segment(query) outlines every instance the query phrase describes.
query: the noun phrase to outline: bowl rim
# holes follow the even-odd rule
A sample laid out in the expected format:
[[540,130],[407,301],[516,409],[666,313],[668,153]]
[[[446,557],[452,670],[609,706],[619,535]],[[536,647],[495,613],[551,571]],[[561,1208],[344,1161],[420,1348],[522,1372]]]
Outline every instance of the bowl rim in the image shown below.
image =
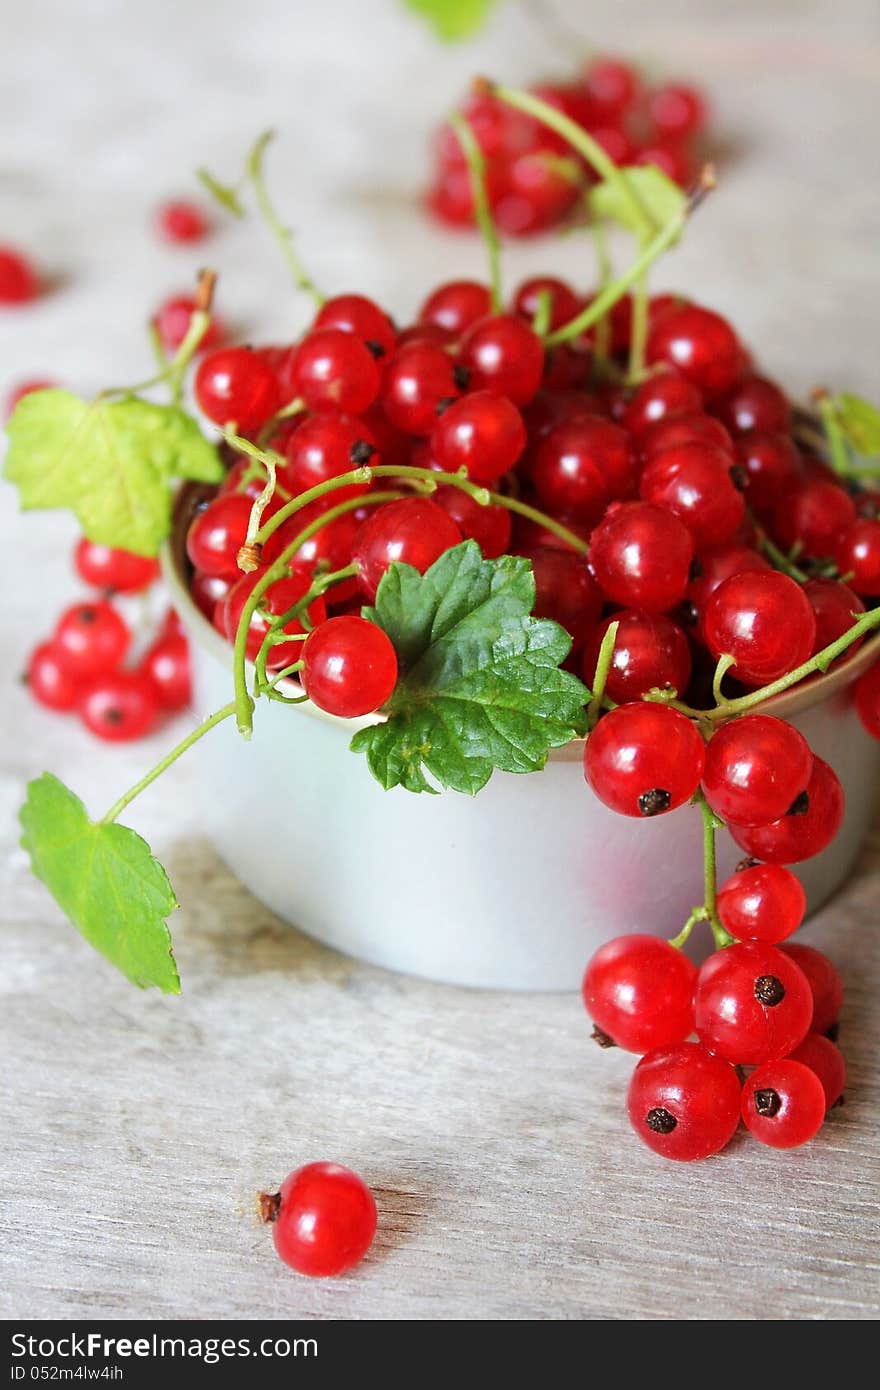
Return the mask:
[[[171,534],[162,546],[160,560],[163,576],[170,591],[173,606],[193,640],[220,664],[232,670],[232,650],[230,644],[220,635],[195,603],[185,579],[186,567],[184,522],[189,501],[201,489],[199,485],[187,485],[179,490],[175,502]],[[843,664],[799,686],[768,699],[761,707],[761,712],[784,718],[790,718],[839,695],[880,657],[880,630],[866,639],[856,654]],[[349,739],[360,729],[382,722],[378,714],[346,719],[327,713],[307,700],[293,707],[293,712],[305,714],[337,728]],[[584,737],[579,736],[563,746],[549,751],[548,760],[580,760]],[[290,681],[291,690],[300,690],[297,683]]]

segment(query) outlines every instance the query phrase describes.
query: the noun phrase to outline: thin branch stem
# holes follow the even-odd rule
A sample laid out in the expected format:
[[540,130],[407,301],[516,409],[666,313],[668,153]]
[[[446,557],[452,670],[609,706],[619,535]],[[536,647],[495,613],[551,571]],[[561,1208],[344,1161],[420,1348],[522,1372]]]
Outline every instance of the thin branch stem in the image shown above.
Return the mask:
[[209,716],[156,764],[152,769],[117,800],[101,819],[100,824],[109,824],[115,821],[122,812],[133,800],[208,732],[236,712],[236,703],[232,701]]
[[460,113],[454,112],[450,118],[450,123],[458,139],[467,164],[477,225],[482,236],[488,257],[492,312],[500,312],[503,306],[500,255],[500,243],[487,192],[484,157],[470,124]]
[[310,295],[318,309],[325,301],[325,297],[317,287],[305,267],[296,249],[291,230],[282,223],[268,192],[263,171],[263,158],[268,145],[274,137],[275,132],[270,130],[265,132],[257,139],[247,159],[246,174],[253,188],[259,210],[264,221],[276,240],[284,260],[296,286]]
[[592,683],[592,697],[587,708],[587,726],[589,731],[594,728],[602,709],[606,685],[613,659],[614,648],[620,623],[616,621],[610,624],[601,642]]

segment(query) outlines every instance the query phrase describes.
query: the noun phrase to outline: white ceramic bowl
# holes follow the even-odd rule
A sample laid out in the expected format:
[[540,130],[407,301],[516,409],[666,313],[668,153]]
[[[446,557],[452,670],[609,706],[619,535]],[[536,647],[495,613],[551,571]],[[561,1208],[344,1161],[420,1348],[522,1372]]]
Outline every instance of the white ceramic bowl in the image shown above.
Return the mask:
[[[543,772],[524,776],[497,772],[474,799],[450,791],[435,797],[379,788],[362,757],[349,752],[350,737],[368,720],[339,720],[307,704],[293,707],[263,700],[256,710],[253,738],[245,743],[230,720],[207,736],[200,754],[203,826],[225,860],[246,886],[282,918],[339,951],[388,968],[462,986],[563,991],[578,987],[587,957],[606,938],[634,930],[673,935],[703,896],[701,816],[691,805],[646,822],[619,816],[606,809],[584,785],[580,740],[552,753]],[[851,682],[880,655],[880,636],[865,644],[850,663],[763,707],[791,721],[838,773],[846,795],[843,829],[827,851],[798,867],[813,912],[835,891],[849,873],[873,814],[880,758],[880,744],[866,736],[853,708]],[[203,716],[231,699],[231,650],[193,604],[183,578],[181,534],[165,555],[165,570],[177,610],[192,640],[197,711]],[[743,853],[724,831],[718,838],[718,874],[729,874]]]

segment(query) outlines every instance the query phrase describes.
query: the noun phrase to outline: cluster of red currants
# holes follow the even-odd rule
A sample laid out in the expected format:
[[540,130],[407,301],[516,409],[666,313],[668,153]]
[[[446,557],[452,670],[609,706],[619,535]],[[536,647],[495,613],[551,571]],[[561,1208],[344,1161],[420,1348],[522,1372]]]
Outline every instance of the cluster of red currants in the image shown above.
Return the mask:
[[132,646],[133,632],[109,596],[141,594],[158,578],[158,564],[153,560],[83,539],[77,545],[73,559],[78,576],[104,596],[72,605],[62,615],[51,637],[32,651],[25,676],[31,695],[43,706],[58,712],[76,712],[86,727],[99,738],[112,742],[130,741],[151,733],[164,715],[180,711],[190,703],[191,691],[188,643],[174,611],[169,609],[156,635],[133,668],[122,665]]
[[[691,183],[697,168],[696,141],[705,129],[707,112],[703,95],[691,85],[668,84],[649,89],[634,66],[610,57],[591,61],[579,78],[569,83],[546,84],[533,89],[534,94],[584,129],[618,166],[654,165],[683,187]],[[461,113],[471,127],[484,159],[487,196],[497,227],[510,235],[526,235],[548,229],[569,215],[594,177],[587,165],[574,156],[569,145],[538,121],[506,105],[489,92],[476,91],[463,105]],[[471,225],[475,219],[473,196],[467,164],[455,128],[444,124],[436,134],[434,144],[434,180],[427,197],[428,208],[439,219],[454,226]]]

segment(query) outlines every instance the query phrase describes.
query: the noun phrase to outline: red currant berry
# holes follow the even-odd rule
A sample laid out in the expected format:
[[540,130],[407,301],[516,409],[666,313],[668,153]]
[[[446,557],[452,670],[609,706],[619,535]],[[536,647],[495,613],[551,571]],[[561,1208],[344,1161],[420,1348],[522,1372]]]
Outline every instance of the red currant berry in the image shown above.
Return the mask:
[[544,388],[522,412],[525,420],[530,441],[535,443],[546,437],[557,425],[576,422],[602,414],[602,403],[597,396],[579,389],[566,389]]
[[246,497],[253,501],[262,494],[266,481],[266,473],[262,465],[246,457],[240,457],[232,465],[220,485],[218,492],[218,496],[237,495]]
[[645,934],[620,936],[603,944],[588,963],[583,980],[582,995],[588,1013],[600,1031],[625,1050],[641,1053],[683,1041],[694,1029],[693,997],[697,974],[696,968],[683,953],[661,938]]
[[672,608],[684,598],[694,551],[692,535],[681,521],[667,510],[646,502],[624,502],[610,508],[591,536],[590,559],[594,574],[607,598],[615,603],[652,612],[663,612]]
[[202,208],[188,200],[173,200],[162,204],[157,210],[156,223],[160,235],[166,242],[181,244],[190,244],[204,240],[211,230],[211,222]]
[[481,319],[467,331],[462,342],[460,360],[469,374],[471,388],[509,397],[518,407],[527,404],[536,394],[541,384],[544,362],[543,344],[530,327],[513,315],[499,314]]
[[549,546],[537,546],[526,554],[532,565],[536,589],[534,616],[554,620],[569,632],[575,651],[582,646],[598,620],[602,605],[602,596],[589,570],[584,556],[572,551]]
[[834,482],[814,477],[808,477],[797,481],[780,496],[774,509],[773,526],[776,539],[784,550],[789,551],[796,545],[805,556],[817,558],[830,556],[845,531],[855,522],[856,516],[854,503],[848,493]]
[[[280,475],[281,484],[295,494],[306,491],[365,464],[380,462],[372,433],[363,422],[347,414],[317,414],[305,420],[289,439],[286,450],[287,462]],[[332,492],[332,504],[368,492],[369,484],[353,484]]]
[[304,1166],[289,1175],[276,1195],[260,1194],[260,1206],[264,1221],[271,1222],[275,1248],[281,1260],[299,1273],[313,1277],[325,1277],[342,1274],[361,1260],[372,1242],[377,1224],[376,1205],[370,1189],[354,1172],[336,1163],[319,1162]]
[[491,296],[488,288],[478,282],[462,280],[449,282],[439,285],[426,300],[419,313],[419,324],[435,326],[444,330],[453,337],[458,337],[473,324],[491,312]]
[[33,300],[40,293],[40,282],[36,271],[29,261],[13,247],[0,245],[0,305],[7,306],[17,305]]
[[438,417],[438,406],[456,399],[461,394],[453,361],[444,349],[424,341],[413,341],[397,349],[385,369],[382,391],[382,407],[388,419],[397,429],[409,434],[426,436],[432,433]]
[[880,663],[873,666],[860,677],[855,686],[855,707],[860,720],[867,733],[876,739],[880,739]]
[[234,347],[216,350],[203,358],[196,373],[194,391],[197,404],[207,418],[221,425],[233,423],[239,432],[246,433],[258,430],[281,407],[282,399],[275,373],[259,354],[247,347]]
[[676,369],[709,397],[727,394],[742,377],[742,350],[735,334],[726,320],[714,312],[695,305],[685,305],[664,315],[650,330],[647,348],[648,364],[664,363]]
[[549,329],[554,330],[564,325],[576,316],[582,304],[571,288],[562,280],[549,276],[536,276],[521,283],[514,296],[512,311],[531,325],[538,313],[545,297],[549,299]]
[[[271,618],[286,613],[308,592],[312,582],[312,574],[296,570],[287,578],[279,580],[269,586],[251,617],[247,639],[246,654],[251,661],[256,659],[270,625]],[[254,587],[264,574],[265,569],[259,569],[243,576],[220,603],[215,613],[214,624],[230,641],[234,642],[242,613]],[[279,670],[298,661],[302,654],[302,642],[282,641],[270,646],[266,670]],[[308,618],[314,628],[326,619],[326,605],[323,598],[317,598],[308,607]],[[284,624],[283,631],[290,636],[303,633],[305,629],[295,618]]]
[[190,583],[190,591],[194,602],[204,616],[211,622],[219,605],[235,582],[235,577],[229,579],[196,571],[192,576]]
[[791,725],[769,715],[748,714],[729,722],[716,732],[707,744],[703,789],[710,806],[721,819],[745,826],[759,826],[778,819],[790,810],[805,790],[811,778],[813,757],[806,739]]
[[806,909],[805,894],[801,883],[789,869],[776,864],[754,864],[738,870],[718,889],[717,904],[719,918],[728,932],[740,941],[755,940],[775,945],[789,937],[801,925]]
[[649,817],[675,809],[689,800],[696,790],[703,772],[704,756],[703,740],[694,724],[681,713],[667,706],[642,701],[619,706],[602,717],[587,739],[584,754],[585,779],[602,802],[616,812],[633,817]]
[[674,372],[663,372],[649,378],[638,388],[627,406],[624,418],[625,427],[635,435],[640,435],[652,425],[663,420],[702,412],[703,404],[701,392],[692,382]]
[[336,329],[353,334],[359,338],[377,358],[385,357],[393,351],[395,346],[395,331],[393,323],[386,313],[370,299],[358,294],[345,294],[332,297],[324,302],[314,321],[313,330]]
[[44,642],[33,651],[29,660],[25,679],[30,693],[39,704],[56,711],[69,711],[76,705],[80,692],[80,682],[67,669],[63,655],[59,655],[53,642]]
[[680,140],[655,140],[640,149],[633,162],[639,166],[654,166],[680,187],[685,188],[693,182],[695,173],[695,163],[689,146]]
[[[804,585],[804,591],[813,610],[816,621],[816,634],[812,656],[822,650],[847,632],[865,610],[862,600],[845,584],[837,580],[818,578],[807,581]],[[862,644],[862,639],[857,639],[843,655],[831,663],[832,667],[854,655]]]
[[632,1075],[627,1100],[629,1118],[635,1132],[648,1147],[664,1157],[682,1161],[691,1161],[708,1157],[722,1150],[734,1135],[740,1119],[741,1091],[739,1080],[733,1066],[695,1043],[686,1041],[648,1053],[639,1061]]
[[801,587],[788,576],[772,570],[740,571],[726,580],[712,593],[706,606],[704,628],[707,644],[716,660],[726,653],[734,658],[733,675],[744,684],[757,687],[772,682],[805,662],[813,650],[816,626],[812,608]]
[[151,680],[139,671],[111,670],[92,676],[83,688],[78,703],[80,717],[87,728],[98,737],[109,742],[131,741],[145,736],[153,730],[158,718],[158,699]]
[[135,593],[145,589],[159,577],[159,565],[155,559],[138,555],[132,552],[95,543],[83,537],[74,551],[74,562],[76,570],[84,582],[95,588],[122,593]]
[[839,973],[829,958],[822,952],[808,945],[797,943],[790,943],[781,948],[800,969],[806,978],[810,989],[813,1005],[811,1027],[814,1032],[825,1033],[837,1022],[843,1000],[843,984]]
[[675,447],[653,455],[644,468],[638,488],[643,499],[668,509],[688,527],[698,548],[721,543],[730,539],[741,523],[745,512],[744,499],[732,480],[729,459],[722,450],[703,443],[692,443]]
[[242,494],[220,494],[195,516],[188,529],[186,541],[187,555],[194,568],[204,574],[226,578],[237,577],[240,573],[237,561],[239,551],[245,542],[252,506],[250,498]]
[[610,57],[594,59],[585,70],[583,79],[586,91],[594,110],[601,113],[604,119],[619,115],[631,107],[639,94],[640,82],[635,68],[631,65]]
[[451,517],[458,527],[463,538],[476,541],[485,559],[494,559],[509,552],[512,532],[511,514],[504,506],[482,505],[460,488],[452,485],[438,487],[432,498]]
[[838,539],[833,548],[832,556],[842,577],[858,594],[873,597],[880,595],[880,521],[868,519],[857,519]]
[[619,167],[627,166],[635,160],[638,154],[638,149],[629,131],[623,126],[611,124],[593,126],[590,132],[594,140]]
[[749,546],[732,541],[702,551],[696,558],[694,568],[699,571],[687,588],[686,599],[691,611],[692,621],[699,625],[701,633],[707,601],[722,582],[734,574],[750,570],[768,571],[771,567],[766,559]]
[[502,231],[511,235],[524,236],[546,229],[561,220],[577,201],[578,189],[547,149],[526,153],[496,168],[499,184],[492,204],[496,223]]
[[821,1082],[824,1091],[826,1112],[835,1106],[843,1094],[846,1078],[846,1065],[842,1052],[830,1039],[817,1032],[810,1032],[799,1046],[790,1055],[790,1060],[802,1063],[815,1073]]
[[689,644],[681,628],[668,617],[630,609],[615,613],[604,620],[594,632],[585,649],[583,668],[584,678],[588,686],[592,686],[601,643],[610,625],[616,621],[618,628],[605,689],[608,696],[619,705],[637,700],[654,688],[673,688],[678,694],[686,690],[691,674],[691,657]]
[[726,396],[715,404],[716,413],[729,430],[738,435],[753,431],[789,433],[792,421],[792,412],[790,402],[781,389],[774,382],[762,377],[753,375],[745,378]]
[[[290,570],[332,572],[351,565],[353,547],[361,523],[354,512],[348,512],[324,523],[316,532],[299,546],[289,562]],[[268,538],[263,548],[264,565],[272,565],[299,534],[324,513],[320,501],[303,508],[284,521]],[[327,602],[337,604],[361,592],[356,577],[335,583],[326,595]]]
[[161,707],[170,712],[176,712],[190,706],[192,695],[192,683],[189,647],[186,637],[181,632],[166,632],[161,634],[144,655],[140,669],[152,682]]
[[[186,337],[196,305],[194,298],[189,295],[178,295],[165,300],[159,307],[153,317],[152,322],[166,355],[173,356],[181,345]],[[226,332],[222,322],[216,315],[212,315],[210,324],[200,343],[200,350],[206,350],[217,345]]]
[[[473,185],[468,168],[450,166],[439,170],[426,196],[426,203],[429,210],[438,220],[455,227],[470,226],[475,222],[475,207],[473,193]],[[485,168],[485,182],[489,204],[498,223],[497,211],[499,202],[506,192],[508,184],[508,161],[503,158],[495,162],[487,164]]]
[[99,600],[94,602],[78,603],[67,609],[60,619],[55,631],[53,642],[59,661],[71,675],[80,678],[112,670],[122,663],[131,641],[131,634],[125,622],[108,601]]
[[826,1114],[825,1092],[819,1077],[807,1065],[789,1058],[769,1062],[759,1067],[746,1079],[742,1095],[742,1117],[751,1134],[762,1143],[775,1148],[787,1149],[799,1146],[813,1137],[822,1125]]
[[6,397],[5,412],[6,420],[11,417],[20,401],[34,392],[51,389],[55,389],[57,384],[53,381],[46,379],[35,379],[22,382],[13,388]]
[[490,487],[515,465],[526,445],[526,430],[519,410],[506,397],[485,391],[476,391],[454,402],[440,415],[431,438],[431,448],[438,463],[449,473],[464,468],[471,481]]
[[705,125],[707,115],[705,101],[701,93],[690,85],[669,83],[656,88],[649,94],[648,115],[659,133],[667,137],[693,136],[700,132]]
[[357,415],[368,408],[377,398],[381,383],[380,369],[376,359],[362,340],[353,333],[336,328],[312,330],[303,340],[296,351],[292,369],[293,389],[311,411],[331,410]]
[[647,462],[655,455],[679,446],[700,443],[715,447],[728,455],[730,462],[734,461],[734,447],[730,435],[720,421],[704,413],[689,413],[661,419],[643,429],[638,439],[638,446],[643,459]]
[[712,954],[700,967],[695,997],[697,1034],[705,1047],[732,1063],[744,1065],[759,1065],[785,1056],[803,1040],[810,1027],[812,1012],[812,998],[806,978],[795,962],[777,948],[762,942],[751,941],[734,944]]
[[377,509],[361,524],[354,547],[353,560],[357,565],[362,588],[370,599],[374,598],[381,578],[393,562],[407,563],[423,573],[448,549],[460,543],[462,537],[457,525],[444,509],[431,500],[424,498],[408,498],[387,503]]
[[314,705],[327,712],[342,718],[353,718],[372,713],[389,699],[396,684],[398,668],[396,652],[387,634],[375,624],[357,616],[340,616],[326,620],[310,634],[303,647],[302,685]]
[[740,437],[736,444],[736,457],[746,475],[746,494],[749,505],[759,517],[771,518],[779,498],[799,479],[801,471],[800,455],[788,434],[754,430]]
[[558,425],[540,443],[531,472],[532,481],[544,506],[552,512],[568,514],[590,525],[599,520],[609,499],[624,495],[631,489],[634,477],[634,465],[629,438],[625,430],[610,421],[594,416]]
[[806,789],[805,801],[798,805],[795,814],[788,814],[763,826],[745,827],[731,823],[728,828],[735,841],[751,856],[773,863],[791,864],[800,862],[821,852],[831,843],[840,828],[844,811],[844,794],[836,773],[820,758],[814,755],[812,775]]

